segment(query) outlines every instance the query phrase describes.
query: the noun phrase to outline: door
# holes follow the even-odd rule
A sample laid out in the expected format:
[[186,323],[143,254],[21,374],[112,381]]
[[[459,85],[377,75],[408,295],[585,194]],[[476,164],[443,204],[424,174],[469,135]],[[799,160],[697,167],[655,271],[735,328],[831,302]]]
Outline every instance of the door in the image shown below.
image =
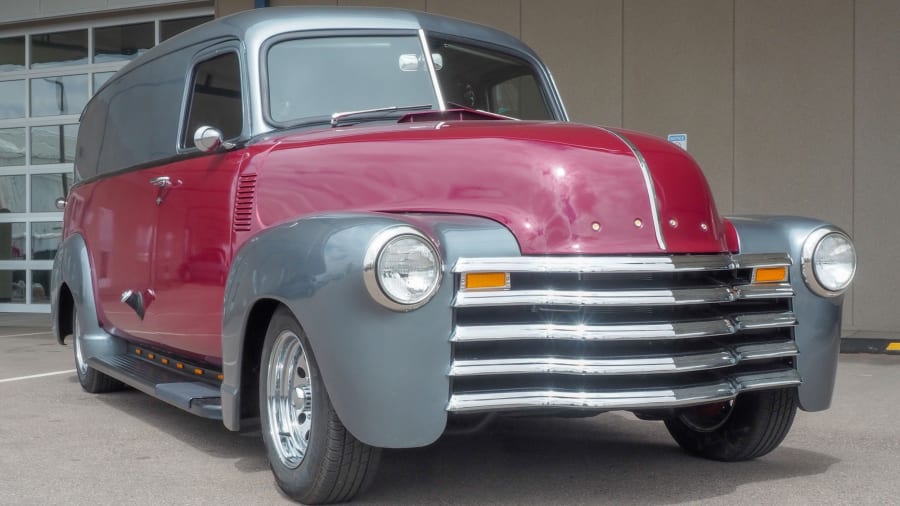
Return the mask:
[[155,168],[125,172],[76,189],[75,193],[87,193],[81,198],[90,203],[84,217],[83,230],[92,259],[93,269],[96,276],[98,311],[110,331],[126,338],[140,335],[143,325],[143,305],[148,301],[144,299],[151,293],[152,277],[152,256],[156,230],[157,212],[155,200],[159,189],[149,181],[154,178]]
[[206,154],[199,153],[193,143],[193,134],[200,126],[211,126],[221,131],[226,142],[241,137],[245,124],[239,58],[235,48],[226,46],[204,54],[195,65],[188,95],[181,149],[195,155],[165,166],[160,175],[168,178],[168,186],[161,196],[158,207],[158,222],[153,254],[152,285],[156,299],[148,309],[144,323],[144,337],[192,357],[215,363],[221,361],[221,334],[224,288],[231,259],[232,189],[243,157],[241,150],[227,151],[222,148]]

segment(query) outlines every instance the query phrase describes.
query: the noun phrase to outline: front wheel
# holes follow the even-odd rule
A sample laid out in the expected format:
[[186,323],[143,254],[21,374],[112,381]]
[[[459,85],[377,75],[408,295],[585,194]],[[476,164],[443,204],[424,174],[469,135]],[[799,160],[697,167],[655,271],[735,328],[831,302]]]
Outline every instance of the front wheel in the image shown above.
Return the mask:
[[374,477],[380,456],[380,449],[361,443],[344,427],[332,405],[319,371],[309,343],[299,324],[288,310],[282,307],[275,312],[268,328],[262,354],[259,385],[262,432],[269,462],[278,485],[290,498],[306,504],[319,504],[347,501],[363,490]]
[[792,388],[745,393],[730,402],[698,406],[681,410],[675,416],[665,420],[666,427],[677,443],[686,451],[697,456],[720,461],[741,461],[753,459],[767,454],[779,446],[791,428],[798,405],[796,390]]

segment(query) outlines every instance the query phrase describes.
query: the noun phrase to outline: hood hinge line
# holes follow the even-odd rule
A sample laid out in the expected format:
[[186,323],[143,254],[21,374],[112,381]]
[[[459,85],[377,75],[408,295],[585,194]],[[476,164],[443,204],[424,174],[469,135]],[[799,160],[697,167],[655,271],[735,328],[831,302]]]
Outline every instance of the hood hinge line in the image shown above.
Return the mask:
[[601,129],[611,134],[623,142],[632,152],[636,158],[640,166],[648,195],[650,203],[652,217],[654,224],[656,237],[658,244],[662,251],[666,251],[667,247],[662,232],[662,227],[658,209],[659,205],[648,165],[640,150],[625,136],[617,132],[610,129],[601,127]]

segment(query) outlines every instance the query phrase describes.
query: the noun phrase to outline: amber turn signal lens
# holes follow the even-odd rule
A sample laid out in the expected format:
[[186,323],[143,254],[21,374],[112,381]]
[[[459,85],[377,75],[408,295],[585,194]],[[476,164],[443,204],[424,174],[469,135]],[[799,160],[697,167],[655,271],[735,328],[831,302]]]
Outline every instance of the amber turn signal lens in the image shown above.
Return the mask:
[[761,267],[756,269],[754,275],[754,283],[774,283],[787,281],[788,275],[787,267]]
[[477,289],[482,289],[495,288],[504,289],[509,288],[508,274],[504,272],[484,272],[480,273],[467,273],[464,281],[465,285],[463,288],[468,290]]

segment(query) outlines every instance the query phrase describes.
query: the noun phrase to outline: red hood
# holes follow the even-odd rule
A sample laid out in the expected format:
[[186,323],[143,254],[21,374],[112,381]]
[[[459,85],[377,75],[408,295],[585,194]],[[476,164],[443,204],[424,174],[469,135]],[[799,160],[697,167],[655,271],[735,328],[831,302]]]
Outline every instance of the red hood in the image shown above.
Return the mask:
[[257,147],[271,150],[251,164],[249,170],[261,164],[257,189],[259,219],[266,225],[313,213],[362,210],[369,211],[449,213],[483,216],[500,222],[515,234],[523,254],[585,254],[702,253],[726,251],[725,237],[707,184],[695,162],[682,149],[658,139],[631,132],[620,131],[640,150],[649,166],[656,195],[661,233],[666,249],[660,248],[648,190],[640,164],[628,145],[607,130],[577,124],[500,121],[458,121],[452,122],[365,126],[296,133],[274,138]]

